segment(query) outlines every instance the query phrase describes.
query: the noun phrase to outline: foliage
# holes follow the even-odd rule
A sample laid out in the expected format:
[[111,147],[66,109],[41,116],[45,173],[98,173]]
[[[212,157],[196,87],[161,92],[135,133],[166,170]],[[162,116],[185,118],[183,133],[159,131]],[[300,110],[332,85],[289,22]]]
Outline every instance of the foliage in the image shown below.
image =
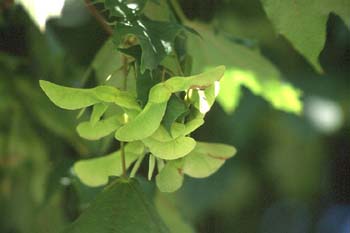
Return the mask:
[[265,10],[275,27],[277,32],[283,35],[292,42],[295,48],[314,66],[316,70],[321,71],[321,67],[319,63],[318,58],[324,46],[326,38],[326,26],[328,17],[330,13],[335,13],[342,17],[347,26],[350,27],[350,5],[347,1],[341,0],[326,0],[318,1],[312,0],[304,1],[302,0],[288,1],[262,0]]
[[[276,198],[310,201],[322,196],[326,154],[321,136],[310,128],[302,114],[315,114],[309,108],[304,112],[303,94],[325,93],[341,98],[349,95],[342,81],[327,82],[300,77],[291,72],[297,67],[304,71],[308,65],[292,53],[289,45],[273,37],[268,28],[270,44],[264,44],[265,37],[261,35],[261,22],[268,23],[263,12],[256,15],[254,4],[228,0],[214,3],[222,9],[213,17],[218,19],[227,6],[235,6],[234,17],[241,18],[239,30],[256,32],[260,43],[226,32],[215,19],[210,24],[187,18],[182,9],[187,13],[202,8],[209,16],[207,1],[198,2],[195,8],[189,9],[186,1],[166,0],[131,1],[101,0],[90,3],[87,7],[108,32],[105,38],[100,25],[89,18],[83,5],[78,6],[75,0],[67,0],[63,10],[63,1],[51,2],[18,0],[19,6],[0,3],[0,31],[5,39],[0,38],[0,210],[6,213],[0,223],[0,231],[21,233],[32,232],[66,233],[83,232],[176,232],[195,233],[193,223],[200,232],[231,231],[253,232],[258,224],[257,210],[269,205]],[[276,31],[284,35],[299,52],[319,71],[330,72],[325,65],[317,60],[325,44],[323,58],[327,56],[330,42],[326,39],[326,24],[331,25],[333,13],[338,14],[344,22],[335,25],[346,28],[342,35],[348,35],[349,3],[342,1],[295,1],[291,3],[268,0],[261,0],[261,4]],[[266,103],[291,115],[267,110]],[[234,217],[241,214],[251,219],[247,224]],[[70,9],[74,12],[70,26],[65,21]],[[236,144],[240,156],[230,160],[237,152],[231,144]],[[281,57],[269,52],[277,48]],[[255,20],[252,27],[245,27],[243,21],[248,24]],[[213,220],[214,229],[205,224]],[[261,222],[266,223],[269,218],[264,215]],[[225,16],[229,25],[233,19]],[[263,99],[254,98],[250,93]]]
[[98,195],[93,203],[79,218],[79,219],[62,232],[64,233],[93,232],[107,233],[116,232],[123,232],[127,233],[136,232],[147,232],[164,233],[169,232],[164,224],[149,201],[145,199],[136,180],[119,179],[112,182]]

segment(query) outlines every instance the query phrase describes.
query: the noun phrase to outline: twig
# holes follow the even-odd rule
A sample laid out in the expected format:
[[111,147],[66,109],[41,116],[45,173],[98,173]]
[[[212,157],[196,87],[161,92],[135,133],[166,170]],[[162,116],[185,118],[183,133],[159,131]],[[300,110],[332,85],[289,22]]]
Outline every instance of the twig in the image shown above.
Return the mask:
[[89,0],[85,0],[86,5],[85,3],[87,9],[88,9],[92,16],[96,17],[95,18],[106,32],[109,34],[107,35],[111,35],[113,34],[113,30],[112,29],[107,23],[104,18],[100,13],[95,7],[91,1]]
[[122,165],[123,177],[127,177],[126,172],[126,166],[125,151],[125,144],[124,142],[120,142],[121,152],[121,161]]

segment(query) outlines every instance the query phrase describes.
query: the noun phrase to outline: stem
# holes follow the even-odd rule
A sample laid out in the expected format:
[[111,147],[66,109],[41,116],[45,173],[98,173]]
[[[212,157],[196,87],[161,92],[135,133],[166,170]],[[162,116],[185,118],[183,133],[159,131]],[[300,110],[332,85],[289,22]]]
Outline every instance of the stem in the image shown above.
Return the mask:
[[135,177],[135,176],[137,172],[140,167],[142,161],[145,156],[145,154],[144,154],[138,158],[134,165],[130,174],[131,179],[132,178]]
[[127,177],[126,172],[126,166],[125,151],[125,144],[124,142],[120,142],[121,152],[121,161],[122,165],[123,177]]
[[125,92],[127,89],[127,79],[129,71],[128,66],[128,60],[126,56],[124,55],[122,55],[123,71],[123,88]]
[[189,21],[187,17],[184,13],[179,3],[178,4],[178,0],[170,0],[171,5],[180,21],[185,24],[185,23]]
[[112,35],[113,34],[113,30],[112,29],[107,23],[104,18],[100,13],[95,7],[91,1],[89,0],[85,0],[86,6],[86,7],[94,18],[95,18],[106,32],[108,35]]
[[[123,71],[123,80],[124,78],[123,87],[124,91],[128,90],[127,89],[127,83],[128,69],[128,61],[126,56],[124,55],[122,55],[122,59],[123,65],[122,69]],[[125,142],[120,142],[121,152],[121,159],[123,174],[124,177],[126,177],[126,170],[125,147]]]

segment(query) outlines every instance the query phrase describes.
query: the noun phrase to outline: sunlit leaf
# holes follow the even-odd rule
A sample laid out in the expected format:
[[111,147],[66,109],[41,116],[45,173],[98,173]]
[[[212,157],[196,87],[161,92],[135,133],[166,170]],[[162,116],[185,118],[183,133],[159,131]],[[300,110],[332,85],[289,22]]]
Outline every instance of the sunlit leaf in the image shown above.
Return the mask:
[[[148,147],[149,151],[157,157],[162,159],[171,160],[183,157],[193,150],[196,144],[196,142],[193,138],[187,137],[181,134],[175,138],[161,125],[156,132],[150,137],[146,138],[142,140],[144,144]],[[183,128],[181,132],[185,132]]]
[[[300,113],[302,110],[302,103],[300,99],[300,91],[295,88],[291,85],[283,81],[280,73],[273,64],[256,51],[239,44],[232,42],[221,35],[215,33],[206,27],[196,24],[192,24],[192,26],[200,33],[202,37],[190,36],[188,40],[188,48],[192,51],[193,61],[193,72],[201,72],[207,69],[221,64],[226,66],[227,70],[224,77],[220,83],[220,92],[218,100],[225,110],[229,112],[233,111],[238,101],[237,99],[240,95],[241,85],[237,85],[237,77],[231,74],[238,74],[233,71],[240,72],[244,74],[249,74],[250,78],[245,75],[240,75],[240,84],[243,83],[254,93],[263,96],[267,101],[271,102],[276,108],[293,113]],[[271,86],[273,89],[270,93]]]
[[74,110],[79,109],[93,105],[97,103],[103,102],[108,103],[114,103],[120,106],[125,108],[139,110],[140,108],[135,98],[130,93],[123,91],[111,86],[98,86],[94,88],[85,89],[79,88],[74,88],[61,86],[44,80],[40,80],[40,85],[43,90],[53,103],[62,108],[70,110]]
[[[74,164],[74,171],[83,184],[94,187],[103,185],[108,183],[108,176],[119,176],[122,174],[121,157],[121,153],[122,152],[118,151],[111,154],[102,157],[84,160],[79,161]],[[138,142],[129,143],[125,146],[126,162],[126,166],[128,167],[139,157],[143,155],[144,151],[144,147],[142,143]]]
[[191,97],[192,102],[193,100],[194,105],[202,114],[206,114],[211,108],[215,101],[215,100],[219,93],[220,86],[219,82],[215,82],[214,85],[213,85],[208,88],[204,90],[199,90],[193,91],[193,93]]
[[122,178],[111,182],[95,199],[87,210],[81,214],[77,220],[63,231],[62,233],[128,233],[169,233],[169,231],[159,216],[154,207],[143,192],[136,180],[132,179],[130,180]]
[[40,80],[40,86],[52,102],[59,107],[70,110],[74,110],[90,106],[97,103],[101,102],[94,93],[91,89],[82,89],[66,87],[61,86],[44,80]]
[[215,81],[219,81],[223,76],[225,72],[225,66],[217,66],[217,67],[210,69],[206,71],[205,72],[196,70],[197,75],[195,75],[187,77],[173,77],[167,80],[164,84],[169,90],[174,93],[176,92],[185,91],[189,89],[205,89],[213,85],[214,85]]
[[17,2],[23,5],[23,6],[40,29],[41,31],[45,31],[46,22],[49,18],[56,17],[60,16],[65,2],[65,0],[45,1],[47,0],[16,0],[16,2]]
[[90,121],[82,122],[77,127],[77,131],[80,136],[86,139],[91,140],[98,140],[106,136],[107,136],[122,126],[122,117],[120,116],[114,116],[98,121],[94,124]]
[[184,173],[192,177],[199,178],[204,178],[209,176],[215,172],[224,164],[226,160],[233,156],[236,152],[235,148],[229,145],[214,143],[210,143],[198,142],[194,150],[184,158],[184,165],[182,169]]
[[171,92],[163,83],[159,83],[151,88],[149,95],[149,99],[148,101],[152,103],[161,103],[166,102],[170,99],[171,93]]
[[173,192],[179,189],[182,185],[184,177],[183,176],[181,169],[180,163],[177,161],[169,161],[160,172],[156,177],[156,182],[157,186],[161,192]]
[[120,128],[118,130],[115,135],[116,139],[123,141],[134,141],[143,139],[150,136],[156,131],[159,126],[164,115],[166,109],[167,103],[148,103],[139,115],[137,115],[135,119],[132,120]]
[[144,143],[149,149],[152,154],[159,158],[168,160],[172,160],[186,156],[189,153],[195,148],[196,142],[193,138],[189,137],[180,136],[180,137],[173,139],[169,141],[159,141],[151,137],[142,140]]
[[319,63],[318,57],[324,46],[326,39],[326,29],[328,16],[332,12],[337,14],[342,17],[347,26],[350,27],[350,3],[346,0],[297,0],[289,1],[267,0],[261,0],[261,1],[268,16],[275,27],[277,32],[285,36],[302,55],[306,57],[315,68],[316,70],[321,71],[322,69]]
[[298,90],[288,83],[285,83],[278,80],[264,80],[258,79],[256,75],[252,72],[243,71],[238,69],[229,69],[226,73],[221,82],[220,92],[218,97],[218,101],[227,113],[231,113],[235,110],[239,103],[241,96],[241,90],[243,86],[247,88],[256,95],[260,96],[273,105],[277,109],[297,114],[301,113],[303,109],[303,105],[300,99],[301,95],[301,91]]

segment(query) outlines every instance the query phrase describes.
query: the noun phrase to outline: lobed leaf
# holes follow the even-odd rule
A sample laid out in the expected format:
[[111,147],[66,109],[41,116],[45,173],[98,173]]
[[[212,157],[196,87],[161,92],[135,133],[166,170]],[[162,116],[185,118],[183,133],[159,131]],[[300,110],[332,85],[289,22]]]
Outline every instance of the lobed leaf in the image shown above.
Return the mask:
[[113,39],[116,45],[121,45],[128,36],[133,35],[137,37],[139,42],[142,49],[141,64],[140,63],[141,72],[143,73],[147,70],[152,70],[156,68],[161,62],[165,57],[174,51],[174,41],[176,37],[184,28],[180,25],[176,23],[171,22],[159,21],[154,21],[144,16],[139,18],[127,21],[118,22],[115,28]]
[[110,0],[106,0],[104,1],[105,7],[108,11],[109,9],[110,16],[112,16],[124,18],[128,20],[135,18],[138,14],[140,14],[148,0],[136,0],[130,1]]
[[[280,103],[273,105],[278,109],[289,112],[300,114],[303,106],[300,98],[301,92],[290,84],[282,80],[280,73],[272,63],[261,55],[258,51],[252,50],[240,44],[234,43],[225,37],[210,30],[198,24],[190,25],[201,34],[201,38],[193,36],[188,37],[188,49],[192,51],[193,61],[193,68],[194,72],[201,72],[211,67],[221,64],[225,65],[227,69],[225,75],[220,82],[220,90],[218,98],[219,104],[229,113],[233,111],[240,96],[241,92],[241,82],[237,85],[237,79],[247,79],[247,75],[234,77],[232,74],[242,73],[251,75],[254,78],[250,78],[243,83],[249,83],[254,85],[244,85],[256,94],[261,96],[270,102]],[[278,90],[279,86],[283,89],[285,85],[289,85],[288,98],[283,90]],[[270,94],[271,83],[275,84],[273,90],[274,94]],[[255,92],[256,88],[260,88],[260,92]]]
[[260,96],[266,100],[274,107],[277,109],[297,114],[302,113],[303,105],[300,99],[301,95],[301,91],[294,88],[291,84],[272,79],[268,80],[260,80],[254,73],[240,70],[230,69],[226,73],[221,81],[221,85],[220,92],[218,97],[218,101],[226,112],[230,113],[234,111],[238,104],[241,97],[241,87],[246,87],[247,88],[256,95]]
[[223,144],[211,143],[197,142],[195,149],[184,158],[183,172],[188,175],[195,178],[203,178],[207,177],[211,175],[215,172],[224,164],[226,160],[232,157],[236,152],[235,148],[231,146]]
[[342,17],[347,26],[350,27],[350,3],[346,0],[297,0],[289,1],[267,0],[261,0],[263,6],[267,15],[276,29],[277,32],[285,36],[292,44],[314,67],[318,71],[322,71],[318,58],[324,46],[326,39],[326,30],[328,17],[331,12],[335,13]]
[[86,210],[81,214],[77,220],[65,229],[62,233],[144,233],[169,233],[169,231],[159,216],[151,202],[143,192],[136,180],[120,178],[111,182],[96,198]]

